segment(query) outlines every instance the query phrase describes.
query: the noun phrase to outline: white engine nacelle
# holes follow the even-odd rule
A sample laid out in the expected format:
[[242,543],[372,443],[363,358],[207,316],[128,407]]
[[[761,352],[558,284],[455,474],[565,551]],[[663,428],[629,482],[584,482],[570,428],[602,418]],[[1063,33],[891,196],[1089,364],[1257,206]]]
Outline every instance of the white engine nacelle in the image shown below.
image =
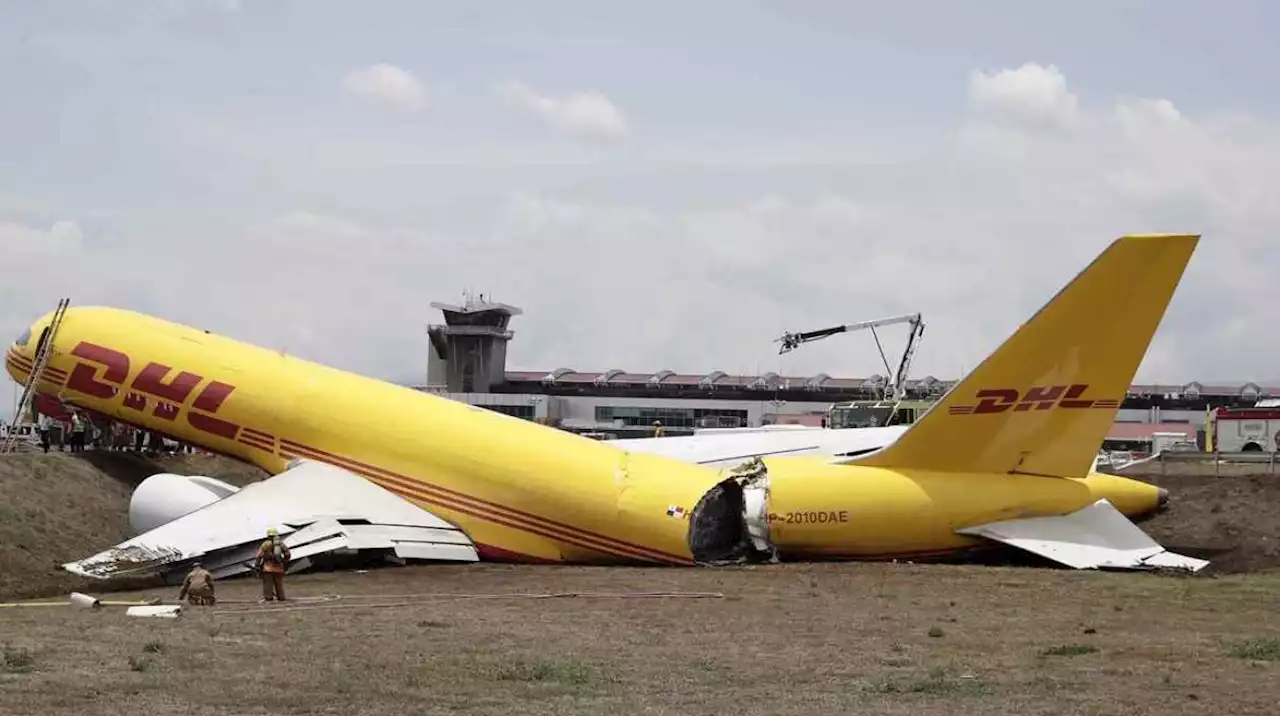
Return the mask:
[[238,488],[216,479],[204,476],[184,476],[167,473],[158,473],[149,477],[139,484],[132,494],[129,507],[129,522],[134,534],[141,534],[238,492]]

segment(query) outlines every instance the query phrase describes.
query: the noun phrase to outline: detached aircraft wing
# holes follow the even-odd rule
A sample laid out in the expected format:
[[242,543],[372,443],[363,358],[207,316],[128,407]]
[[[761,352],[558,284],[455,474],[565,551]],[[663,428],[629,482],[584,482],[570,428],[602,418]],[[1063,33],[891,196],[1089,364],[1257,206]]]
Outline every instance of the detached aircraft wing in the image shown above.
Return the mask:
[[268,528],[275,527],[293,555],[293,570],[305,567],[314,556],[341,551],[377,550],[397,558],[473,562],[479,559],[475,545],[461,530],[418,506],[344,469],[313,460],[296,460],[287,470],[179,517],[91,557],[62,565],[65,570],[87,577],[106,578],[153,572],[171,572],[185,568],[198,559],[217,579],[248,571]]

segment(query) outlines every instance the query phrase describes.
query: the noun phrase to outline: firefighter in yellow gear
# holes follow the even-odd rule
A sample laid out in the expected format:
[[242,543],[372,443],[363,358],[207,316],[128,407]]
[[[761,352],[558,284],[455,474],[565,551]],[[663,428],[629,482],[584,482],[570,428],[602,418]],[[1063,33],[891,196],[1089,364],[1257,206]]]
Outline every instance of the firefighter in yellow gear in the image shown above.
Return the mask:
[[267,530],[268,537],[260,546],[255,559],[255,568],[261,576],[263,585],[263,602],[276,601],[286,601],[284,590],[284,575],[292,555],[288,548],[279,537],[278,532],[274,527]]
[[190,572],[186,575],[178,597],[179,601],[186,598],[191,605],[212,606],[216,601],[214,579],[211,573],[203,568],[199,562],[195,562]]

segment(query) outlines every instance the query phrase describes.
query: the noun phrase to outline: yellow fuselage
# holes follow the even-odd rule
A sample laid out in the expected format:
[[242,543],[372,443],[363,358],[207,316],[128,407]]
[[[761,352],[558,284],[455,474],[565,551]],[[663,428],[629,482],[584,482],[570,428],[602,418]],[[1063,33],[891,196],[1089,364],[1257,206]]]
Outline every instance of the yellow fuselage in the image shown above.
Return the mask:
[[877,559],[940,556],[988,544],[954,532],[959,528],[1010,519],[1067,514],[1105,497],[1126,516],[1139,516],[1158,507],[1158,487],[1118,476],[1094,473],[1078,480],[1050,477],[909,471],[828,464],[820,458],[782,458],[768,461],[770,481],[770,536],[782,559]]
[[[690,516],[708,491],[727,478],[724,472],[661,456],[636,453],[567,432],[281,354],[213,334],[131,312],[83,306],[66,311],[40,391],[70,404],[279,472],[295,457],[323,460],[356,473],[454,523],[475,542],[484,558],[507,561],[694,564],[689,542]],[[1098,473],[1079,480],[1003,475],[912,472],[828,464],[819,458],[768,458],[768,535],[781,558],[873,559],[940,554],[972,547],[979,541],[954,533],[955,528],[1010,518],[1067,513],[1105,497],[1130,516],[1156,508],[1156,487]],[[33,325],[31,339],[9,350],[5,368],[20,384],[27,381],[46,316]]]

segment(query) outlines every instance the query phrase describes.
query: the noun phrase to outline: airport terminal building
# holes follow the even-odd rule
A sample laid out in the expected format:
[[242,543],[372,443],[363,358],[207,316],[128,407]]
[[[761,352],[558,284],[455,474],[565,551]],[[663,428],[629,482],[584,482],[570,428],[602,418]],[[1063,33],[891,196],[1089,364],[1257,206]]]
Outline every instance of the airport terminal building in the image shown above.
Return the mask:
[[[469,298],[463,305],[431,304],[443,313],[445,322],[428,327],[431,343],[426,382],[412,387],[503,413],[601,437],[638,437],[652,435],[655,421],[661,423],[667,435],[691,434],[695,429],[790,424],[838,427],[863,424],[857,420],[882,396],[888,377],[835,377],[822,373],[812,376],[730,375],[720,370],[705,374],[680,373],[670,369],[644,373],[562,367],[546,370],[509,371],[506,363],[507,345],[513,337],[510,321],[523,312],[515,306]],[[1120,410],[1112,442],[1140,445],[1154,433],[1184,433],[1189,441],[1203,442],[1203,429],[1209,409],[1221,407],[1250,407],[1263,397],[1280,394],[1280,388],[1247,383],[1239,385],[1211,385],[1194,382],[1182,385],[1133,385]],[[904,405],[918,412],[945,393],[955,382],[928,376],[907,381]]]

